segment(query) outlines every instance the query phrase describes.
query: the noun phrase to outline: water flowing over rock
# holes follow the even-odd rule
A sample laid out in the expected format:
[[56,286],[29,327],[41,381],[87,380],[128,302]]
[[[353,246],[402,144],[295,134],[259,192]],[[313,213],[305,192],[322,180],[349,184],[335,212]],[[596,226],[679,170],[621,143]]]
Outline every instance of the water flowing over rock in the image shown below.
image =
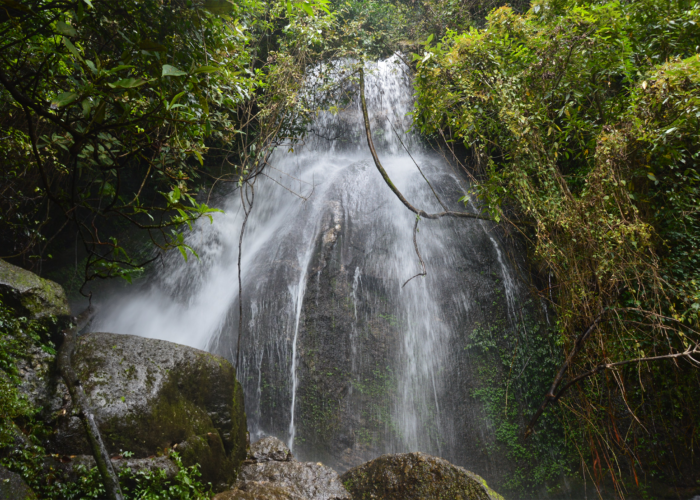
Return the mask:
[[395,500],[503,500],[503,497],[491,490],[482,478],[460,467],[454,466],[445,460],[420,453],[406,453],[408,454],[385,455],[348,471],[342,477],[343,482],[352,495],[353,500],[368,500],[372,499]]
[[[487,453],[497,445],[494,428],[473,390],[479,387],[479,372],[487,362],[466,348],[476,329],[510,329],[517,320],[523,290],[515,279],[517,262],[492,223],[474,220],[421,220],[417,240],[427,268],[427,276],[402,284],[421,269],[413,244],[414,217],[388,189],[368,155],[359,105],[355,99],[337,113],[320,113],[304,145],[276,150],[265,175],[256,179],[255,202],[245,231],[242,251],[243,327],[238,377],[243,386],[251,437],[280,436],[299,459],[324,462],[342,472],[385,453],[421,451],[443,457],[495,481],[510,467],[504,453]],[[219,201],[224,213],[214,215],[214,224],[202,220],[184,237],[200,258],[186,263],[174,253],[136,290],[106,300],[92,328],[170,340],[213,352],[236,361],[239,324],[237,274],[238,242],[243,217],[238,190]],[[423,146],[417,135],[410,133],[411,78],[398,57],[367,66],[367,93],[374,140],[391,179],[413,204],[432,213],[443,209],[404,147],[408,149],[449,210],[476,211],[475,205],[458,201],[470,193],[466,174]]]
[[[246,423],[241,389],[235,378],[233,367],[225,359],[192,348],[163,341],[133,336],[104,333],[90,333],[78,339],[72,362],[85,391],[108,450],[115,455],[122,450],[134,453],[136,459],[164,453],[173,448],[180,452],[184,465],[200,463],[203,480],[212,482],[216,488],[223,489],[232,482],[239,463],[245,458],[246,438]],[[90,454],[90,450],[79,418],[73,415],[70,399],[64,396],[54,424],[57,430],[48,446],[52,451],[64,455]],[[63,382],[57,382],[59,399]]]

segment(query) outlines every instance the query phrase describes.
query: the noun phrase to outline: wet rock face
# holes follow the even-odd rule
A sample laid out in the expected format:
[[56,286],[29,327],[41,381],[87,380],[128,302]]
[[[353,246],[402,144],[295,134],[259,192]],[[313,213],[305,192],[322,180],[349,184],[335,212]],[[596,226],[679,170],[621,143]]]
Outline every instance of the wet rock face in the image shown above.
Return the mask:
[[249,499],[264,500],[351,500],[350,496],[343,486],[337,473],[332,469],[319,463],[311,463],[297,462],[285,444],[277,438],[266,437],[251,445],[246,464],[241,469],[235,489],[216,496],[215,500],[245,500]]
[[[230,363],[224,359],[192,348],[164,341],[133,336],[104,333],[90,333],[78,339],[73,358],[73,365],[85,390],[109,452],[115,455],[122,450],[133,452],[136,459],[152,456],[173,448],[180,452],[185,465],[200,463],[204,481],[212,482],[218,490],[232,482],[237,467],[245,457],[246,439],[246,423],[242,392]],[[90,450],[79,418],[73,415],[70,399],[63,399],[63,407],[56,412],[54,421],[57,432],[49,444],[49,450],[64,455],[90,454]],[[57,381],[57,392],[64,385]]]
[[0,467],[0,500],[35,500],[37,498],[33,492],[26,484],[19,475],[3,467]]
[[55,282],[41,278],[35,274],[21,268],[0,260],[0,296],[5,304],[15,308],[20,312],[25,314],[29,319],[41,319],[53,316],[59,319],[67,320],[70,316],[70,309],[63,288]]
[[314,463],[306,462],[264,462],[246,466],[241,469],[239,479],[243,484],[240,489],[245,489],[245,485],[249,482],[267,482],[284,486],[292,493],[309,500],[350,500],[350,496],[343,486],[337,473],[329,467]]
[[306,500],[305,498],[294,493],[288,488],[278,484],[267,482],[260,482],[251,481],[244,483],[241,487],[245,489],[237,489],[221,493],[215,496],[212,500]]
[[281,461],[279,462],[293,461],[294,457],[288,447],[280,440],[272,436],[268,436],[252,444],[248,453],[248,459],[256,462]]
[[421,453],[407,453],[405,454],[385,455],[347,471],[341,477],[344,485],[351,494],[353,500],[379,499],[388,500],[503,500],[503,498],[488,487],[481,477],[442,459]]

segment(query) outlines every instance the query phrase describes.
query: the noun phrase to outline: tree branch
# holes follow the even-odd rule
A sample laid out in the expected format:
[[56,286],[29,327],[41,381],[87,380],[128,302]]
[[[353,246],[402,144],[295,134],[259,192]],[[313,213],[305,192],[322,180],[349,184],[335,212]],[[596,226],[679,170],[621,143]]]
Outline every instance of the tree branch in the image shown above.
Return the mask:
[[360,79],[360,94],[366,134],[368,145],[375,164],[386,183],[401,202],[412,212],[422,217],[429,219],[438,219],[446,216],[458,218],[467,218],[493,221],[494,219],[482,215],[463,212],[458,212],[446,211],[438,213],[428,213],[421,209],[418,209],[411,204],[396,187],[391,180],[379,159],[371,135],[370,122],[367,109],[365,95],[365,89],[364,70],[361,66],[359,69]]
[[89,403],[79,379],[72,366],[71,361],[77,334],[88,322],[96,311],[90,305],[77,319],[76,326],[64,332],[65,337],[57,358],[57,366],[68,388],[74,407],[78,409],[78,415],[83,424],[95,459],[109,498],[113,500],[123,500],[124,498],[121,491],[117,475],[113,467],[107,450],[101,437],[100,431],[90,410]]

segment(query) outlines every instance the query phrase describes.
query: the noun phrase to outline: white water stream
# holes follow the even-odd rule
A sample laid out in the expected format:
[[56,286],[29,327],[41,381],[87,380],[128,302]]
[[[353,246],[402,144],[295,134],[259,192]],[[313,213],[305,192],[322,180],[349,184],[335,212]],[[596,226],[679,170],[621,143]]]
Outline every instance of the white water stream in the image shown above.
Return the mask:
[[[295,447],[301,434],[300,405],[313,395],[312,376],[319,362],[331,367],[335,355],[347,372],[347,392],[320,409],[339,419],[337,434],[352,435],[346,449],[376,454],[382,451],[424,451],[453,459],[485,475],[491,463],[475,456],[479,441],[493,442],[492,428],[469,399],[471,364],[463,349],[470,325],[488,320],[494,274],[498,274],[506,295],[505,313],[513,322],[518,291],[489,223],[473,221],[421,221],[418,240],[429,275],[400,286],[421,269],[411,241],[414,217],[390,192],[368,156],[359,106],[354,102],[337,115],[322,112],[313,128],[334,141],[311,136],[303,148],[275,151],[266,178],[259,178],[254,204],[244,238],[242,264],[244,323],[241,364],[237,375],[244,388],[251,439],[273,433]],[[105,301],[92,329],[164,339],[219,353],[235,361],[238,318],[237,250],[243,215],[237,191],[220,203],[224,213],[215,215],[213,224],[201,220],[185,239],[200,256],[185,263],[179,255],[170,255],[141,288]],[[367,98],[375,142],[391,179],[413,204],[430,212],[441,209],[392,129],[392,123],[446,203],[454,210],[466,209],[457,203],[462,188],[438,158],[421,149],[417,138],[409,134],[411,104],[411,81],[397,57],[374,65],[367,77]],[[323,282],[335,283],[340,291],[344,279],[347,283],[347,297],[330,295]],[[383,406],[366,403],[379,385],[382,381]],[[324,312],[323,307],[339,311],[346,300],[350,312],[345,317]],[[307,457],[313,433],[306,429],[302,435]]]

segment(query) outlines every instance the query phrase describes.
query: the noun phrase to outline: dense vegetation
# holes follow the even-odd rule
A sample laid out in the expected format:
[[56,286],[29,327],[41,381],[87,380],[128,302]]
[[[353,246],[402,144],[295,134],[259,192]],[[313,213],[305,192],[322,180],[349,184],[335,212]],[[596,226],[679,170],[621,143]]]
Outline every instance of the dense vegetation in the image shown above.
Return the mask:
[[[700,5],[689,2],[558,0],[511,3],[471,0],[375,1],[147,0],[101,1],[0,0],[0,256],[39,271],[65,248],[79,246],[80,282],[118,276],[129,279],[167,249],[178,248],[186,259],[192,254],[182,238],[182,227],[212,212],[210,197],[223,182],[247,190],[263,172],[271,149],[301,139],[314,112],[333,96],[332,74],[316,74],[309,89],[309,68],[334,57],[375,58],[399,49],[412,53],[416,77],[416,127],[475,176],[474,190],[484,207],[528,248],[534,298],[546,301],[557,320],[548,330],[526,323],[519,350],[494,331],[475,332],[473,345],[496,345],[505,372],[522,369],[519,381],[496,377],[478,393],[492,410],[500,438],[518,468],[510,485],[516,492],[556,483],[562,474],[585,476],[623,496],[633,491],[646,494],[654,483],[697,488],[700,469],[691,460],[700,445],[700,374],[687,354],[700,340],[699,192],[700,188]],[[43,327],[14,317],[0,309],[0,369],[1,442],[8,443],[16,421],[32,436],[44,432],[32,420],[35,412],[16,391],[16,365],[31,345],[52,351]],[[24,473],[43,496],[70,494],[37,482],[36,453],[5,462]],[[171,497],[188,498],[206,494],[192,470],[171,487],[195,486]],[[100,484],[93,470],[71,495],[99,495]],[[569,355],[549,400],[542,401],[554,374]],[[529,418],[544,408],[530,439],[523,439]],[[160,483],[158,478],[142,478],[142,492]],[[518,405],[508,405],[509,389],[519,397]]]
[[[584,472],[599,481],[611,481],[619,494],[650,481],[695,487],[699,470],[685,459],[698,451],[700,386],[696,360],[686,354],[698,348],[700,320],[700,279],[698,263],[700,152],[698,140],[700,112],[700,5],[684,1],[601,2],[559,0],[534,2],[524,15],[504,6],[488,14],[486,28],[452,32],[417,56],[417,125],[425,133],[468,147],[477,170],[476,194],[492,215],[501,218],[527,242],[536,277],[532,290],[555,309],[557,318],[555,340],[570,361],[563,365],[562,379],[552,389],[548,404],[558,400],[567,438],[584,460]],[[541,400],[528,404],[533,414]],[[662,356],[678,356],[651,361],[640,360]]]

